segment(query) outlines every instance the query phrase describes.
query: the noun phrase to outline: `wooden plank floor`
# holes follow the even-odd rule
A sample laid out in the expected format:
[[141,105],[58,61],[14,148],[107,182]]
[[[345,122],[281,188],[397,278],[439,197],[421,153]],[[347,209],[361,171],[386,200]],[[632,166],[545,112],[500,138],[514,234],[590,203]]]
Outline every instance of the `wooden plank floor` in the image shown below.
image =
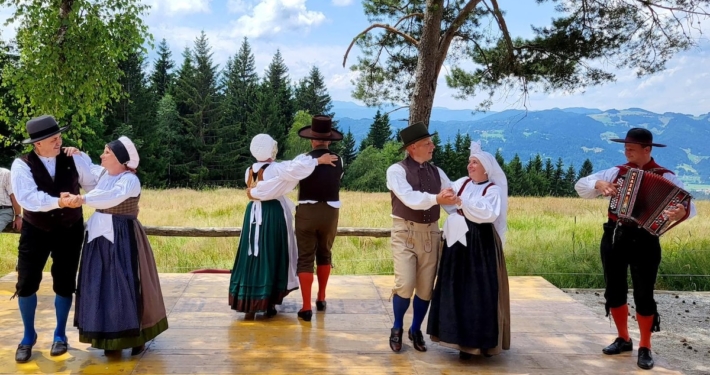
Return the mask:
[[[55,322],[50,274],[46,274],[40,291],[36,322],[39,337],[31,362],[24,364],[15,364],[14,353],[22,334],[22,325],[16,301],[8,298],[13,294],[16,276],[13,272],[0,280],[0,374],[226,374],[249,373],[288,374],[545,374],[680,374],[656,355],[656,367],[651,371],[640,370],[636,365],[636,352],[613,356],[604,356],[600,349],[614,339],[615,331],[606,320],[598,318],[587,308],[539,277],[511,277],[512,349],[492,358],[477,357],[470,361],[460,361],[456,351],[429,342],[429,352],[416,352],[407,340],[400,354],[392,353],[387,344],[392,320],[391,305],[388,301],[393,280],[393,276],[333,276],[329,284],[327,313],[315,313],[310,324],[298,320],[295,313],[300,306],[300,292],[291,293],[275,318],[267,319],[260,315],[253,321],[245,321],[244,316],[229,309],[226,298],[229,274],[160,274],[169,320],[170,328],[154,340],[141,356],[131,357],[126,350],[120,358],[106,358],[102,352],[79,343],[76,329],[67,327],[70,351],[61,357],[49,357],[49,351]],[[404,325],[411,321],[411,308]]]

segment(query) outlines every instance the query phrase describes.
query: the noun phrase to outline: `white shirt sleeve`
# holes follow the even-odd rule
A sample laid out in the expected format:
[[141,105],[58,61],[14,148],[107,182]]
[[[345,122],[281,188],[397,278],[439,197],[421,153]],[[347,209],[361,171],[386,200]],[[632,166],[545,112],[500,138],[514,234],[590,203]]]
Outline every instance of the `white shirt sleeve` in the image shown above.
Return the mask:
[[618,167],[613,167],[608,169],[600,171],[588,176],[579,179],[575,185],[575,189],[580,197],[589,199],[599,197],[602,193],[594,188],[597,181],[601,180],[609,182],[613,182],[617,176],[619,171]]
[[[448,188],[453,188],[455,195],[459,191],[453,187],[453,183],[448,177],[442,169],[437,167],[439,173],[441,184],[441,190]],[[456,205],[441,205],[441,209],[442,208],[449,214],[457,211]]]
[[82,152],[79,154],[72,156],[79,175],[79,182],[83,189],[88,192],[93,190],[98,182],[98,180],[104,170],[102,166],[94,164],[90,158],[86,153]]
[[98,209],[104,209],[114,207],[131,197],[137,197],[141,191],[141,187],[139,179],[134,173],[128,172],[124,172],[114,185],[108,189],[94,189],[85,195],[86,205]]
[[[662,176],[672,182],[677,186],[683,189],[685,189],[683,182],[674,174],[672,173],[666,173]],[[697,213],[695,205],[693,200],[691,200],[689,210],[689,215],[687,219],[693,218]]]
[[466,194],[462,194],[462,211],[464,212],[464,216],[473,222],[480,223],[491,223],[495,221],[500,214],[501,206],[501,191],[499,186],[493,185],[488,187],[485,196],[480,196],[477,194],[470,195]]
[[13,195],[12,185],[11,180],[11,173],[9,170],[3,169],[0,172],[1,173],[0,178],[3,182],[3,186],[0,186],[0,189],[2,189],[2,192],[8,196]]
[[426,210],[437,204],[436,199],[436,195],[424,192],[414,191],[412,187],[406,180],[406,173],[403,167],[397,163],[388,168],[386,173],[387,187],[390,190],[408,207],[414,210]]
[[18,203],[23,209],[34,212],[45,212],[59,208],[59,198],[51,196],[45,192],[39,191],[33,177],[29,166],[23,161],[16,158],[11,167],[11,180],[12,190]]
[[295,188],[299,181],[309,176],[318,164],[318,160],[303,153],[290,161],[277,162],[271,163],[264,175],[269,174],[275,176],[259,182],[255,188],[251,189],[250,193],[255,199],[262,200],[269,200],[277,198],[287,194]]

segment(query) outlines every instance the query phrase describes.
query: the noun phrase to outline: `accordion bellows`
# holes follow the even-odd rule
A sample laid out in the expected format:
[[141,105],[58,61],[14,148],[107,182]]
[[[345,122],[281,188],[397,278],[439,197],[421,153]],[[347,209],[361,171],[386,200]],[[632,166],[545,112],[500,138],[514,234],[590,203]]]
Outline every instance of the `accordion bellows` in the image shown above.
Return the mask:
[[[639,169],[631,168],[626,174],[617,179],[617,195],[610,200],[609,210],[621,220],[631,221],[656,236],[660,236],[687,218],[690,212],[690,201],[692,197],[688,192],[667,179],[657,174]],[[687,210],[686,216],[672,224],[664,211],[674,207],[681,203]]]

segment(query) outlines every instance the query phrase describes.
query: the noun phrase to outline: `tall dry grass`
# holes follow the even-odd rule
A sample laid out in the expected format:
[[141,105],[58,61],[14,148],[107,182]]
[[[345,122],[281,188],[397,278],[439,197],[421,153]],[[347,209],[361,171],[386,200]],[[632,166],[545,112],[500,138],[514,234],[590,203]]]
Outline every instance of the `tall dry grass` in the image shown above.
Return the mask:
[[[509,275],[541,275],[560,287],[599,287],[603,285],[599,255],[599,241],[607,203],[604,199],[588,200],[573,198],[523,198],[513,197],[510,202],[507,242],[505,251]],[[147,190],[142,193],[140,219],[144,225],[159,226],[216,227],[232,227],[241,226],[247,199],[243,190],[223,189],[200,191],[178,189],[174,190]],[[710,227],[710,201],[697,202],[698,216],[667,233],[662,239],[663,256],[658,283],[660,288],[673,289],[710,290],[710,236],[704,232]],[[238,238],[194,238],[150,237],[160,272],[185,272],[201,268],[215,268],[230,269],[233,264]],[[388,238],[338,237],[334,246],[334,274],[392,274],[392,262]],[[391,226],[389,193],[343,192],[339,227],[378,227],[387,228]],[[15,269],[18,235],[2,234],[0,238],[0,275]],[[86,208],[85,217],[89,217],[91,210]]]

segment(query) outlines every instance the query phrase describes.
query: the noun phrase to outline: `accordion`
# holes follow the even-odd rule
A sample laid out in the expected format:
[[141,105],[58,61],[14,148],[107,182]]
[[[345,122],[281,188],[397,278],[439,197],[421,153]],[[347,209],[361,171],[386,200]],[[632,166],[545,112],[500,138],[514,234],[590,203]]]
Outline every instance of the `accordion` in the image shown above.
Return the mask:
[[[660,175],[648,171],[632,168],[625,175],[618,178],[616,183],[617,193],[610,201],[609,211],[617,216],[619,220],[632,222],[656,236],[660,236],[689,217],[691,195],[686,191]],[[685,206],[687,211],[686,216],[672,224],[664,211],[674,207],[679,204]]]

